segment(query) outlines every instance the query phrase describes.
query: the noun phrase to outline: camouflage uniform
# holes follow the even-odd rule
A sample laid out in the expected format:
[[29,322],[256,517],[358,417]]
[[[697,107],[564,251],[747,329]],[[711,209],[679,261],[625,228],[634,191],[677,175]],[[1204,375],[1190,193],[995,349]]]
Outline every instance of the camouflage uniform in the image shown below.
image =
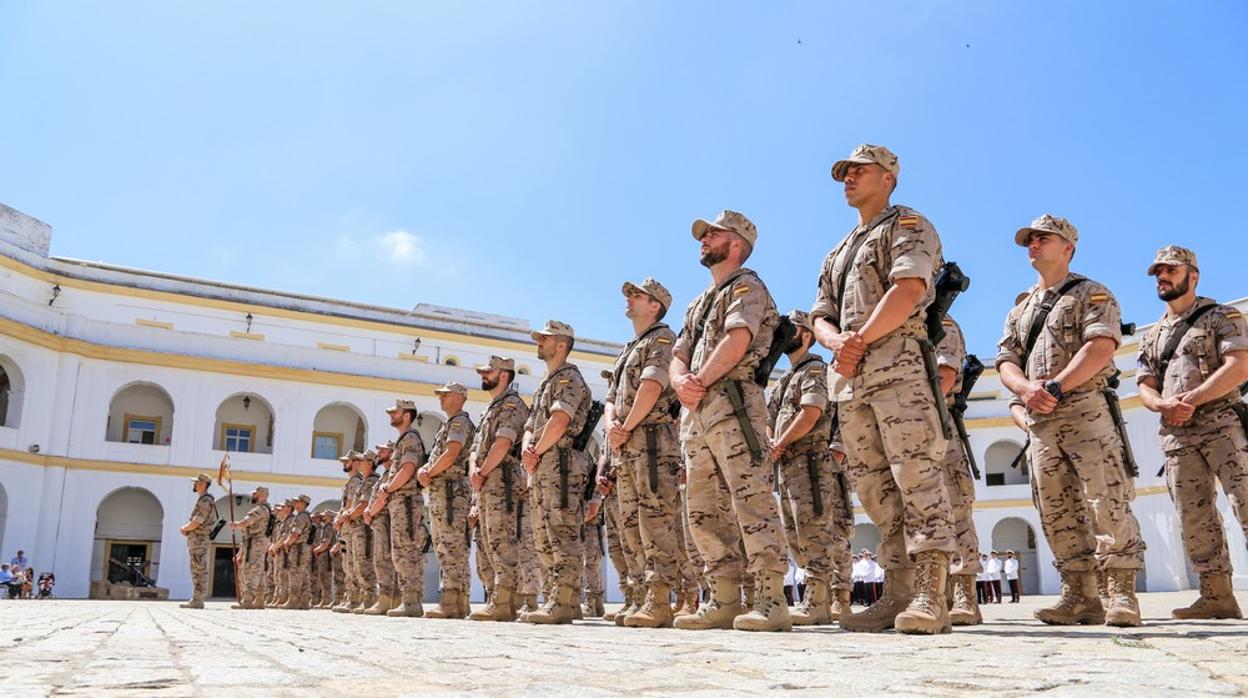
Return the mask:
[[442,573],[442,591],[469,592],[470,581],[467,516],[469,507],[468,465],[469,451],[475,428],[467,413],[461,410],[446,421],[438,431],[431,450],[430,463],[436,462],[450,443],[459,443],[461,447],[460,455],[448,469],[433,477],[427,490],[431,532],[437,557]]
[[[424,588],[424,554],[428,533],[424,521],[424,499],[416,478],[416,471],[427,462],[425,446],[418,432],[413,427],[397,438],[383,485],[389,493],[386,507],[391,526],[389,540],[400,593],[404,604],[416,605],[422,600]],[[411,463],[411,477],[401,487],[396,489],[391,485],[404,465]]]
[[600,602],[605,589],[605,584],[602,572],[602,561],[605,553],[603,535],[603,528],[605,524],[605,512],[600,508],[598,516],[589,522],[582,523],[581,537],[583,561],[581,587],[590,601],[598,598]]
[[[343,579],[343,597],[340,602],[340,612],[362,601],[363,591],[360,586],[356,574],[356,564],[353,556],[356,551],[356,538],[360,525],[354,521],[347,520],[339,527],[338,536],[342,543],[338,564],[342,567]],[[351,507],[350,503],[363,478],[357,474],[351,474],[343,486],[340,508],[340,514],[349,511]]]
[[[745,328],[751,333],[751,342],[743,359],[727,376],[709,387],[697,411],[682,413],[681,438],[688,469],[687,496],[692,535],[710,578],[742,580],[747,569],[754,574],[767,570],[783,575],[788,568],[787,553],[773,490],[772,470],[765,450],[756,458],[750,453],[740,422],[735,418],[727,393],[727,381],[735,381],[743,394],[748,422],[761,444],[765,440],[766,406],[762,389],[753,379],[753,369],[768,352],[778,317],[770,294],[754,271],[741,267],[719,287],[711,286],[693,301],[686,311],[684,327],[673,352],[689,359],[689,369],[696,373],[730,329]],[[692,328],[709,302],[711,308],[699,343],[693,346]],[[748,560],[739,554],[742,538]]]
[[[1216,507],[1217,494],[1215,480],[1220,481],[1240,525],[1248,537],[1248,435],[1235,410],[1241,400],[1237,392],[1233,391],[1197,408],[1188,423],[1176,427],[1162,421],[1159,432],[1168,489],[1179,516],[1184,545],[1195,571],[1202,576],[1201,597],[1214,597],[1207,588],[1215,576],[1228,588],[1217,593],[1234,601],[1227,583],[1232,571],[1222,519]],[[1144,336],[1138,356],[1137,383],[1150,379],[1166,399],[1197,388],[1224,365],[1227,353],[1248,351],[1248,326],[1240,310],[1199,296],[1191,307],[1175,318],[1164,315]],[[1153,275],[1158,264],[1197,266],[1194,252],[1173,246],[1161,250],[1149,271]],[[1161,355],[1180,323],[1188,323],[1192,314],[1207,307],[1186,332],[1162,375]],[[1176,613],[1176,617],[1238,617],[1237,605],[1232,615],[1199,616]]]
[[337,540],[336,532],[331,524],[327,522],[321,525],[318,537],[315,544],[317,547],[326,546],[325,552],[317,556],[314,569],[320,594],[313,597],[313,605],[330,605],[335,598],[334,573],[334,561],[329,551]]
[[607,553],[613,568],[617,571],[618,586],[626,607],[630,605],[632,594],[632,583],[630,579],[629,563],[633,558],[627,554],[625,549],[626,543],[623,539],[622,522],[622,516],[619,505],[618,488],[616,488],[603,500],[603,512],[607,542]]
[[[478,496],[479,517],[478,528],[493,576],[489,585],[515,592],[520,586],[518,576],[521,544],[531,548],[531,542],[521,541],[518,526],[519,493],[523,488],[525,475],[519,460],[512,457],[510,453],[487,475]],[[482,414],[480,426],[473,444],[472,463],[483,464],[490,449],[498,438],[510,439],[513,445],[519,444],[530,411],[513,386],[509,386],[502,394],[492,400]],[[508,491],[504,469],[510,469],[511,490]]]
[[[363,603],[363,608],[369,607],[376,601],[377,591],[377,581],[373,558],[377,552],[370,528],[365,524],[362,515],[348,524],[351,528],[350,538],[352,571],[357,589],[357,604]],[[367,480],[363,475],[355,475],[348,481],[349,497],[347,504],[348,510],[353,510],[361,503],[367,503],[372,486],[375,481],[371,475]]]
[[[979,550],[979,541],[973,518],[975,495],[974,483],[962,440],[956,437],[949,439],[945,456],[942,461],[942,468],[950,500],[955,538],[955,553],[951,559],[950,574],[956,576],[975,575],[982,572]],[[967,354],[964,337],[960,327],[953,318],[947,316],[943,322],[945,336],[936,348],[936,360],[938,367],[947,367],[957,372],[958,376],[946,399],[948,405],[953,406],[954,396],[962,390],[962,368]]]
[[[645,380],[656,382],[663,391],[614,457],[623,534],[633,549],[640,551],[645,584],[679,588],[681,549],[679,476],[682,468],[677,428],[669,408],[678,401],[670,383],[669,371],[676,335],[665,324],[657,323],[638,334],[615,361],[615,373],[619,380],[612,380],[605,399],[614,406],[617,423],[622,425],[630,414],[637,392]],[[662,289],[648,278],[638,290]],[[657,300],[670,302],[670,294]]]
[[[192,601],[201,601],[207,597],[208,589],[208,557],[211,529],[218,518],[214,497],[206,492],[199,494],[188,521],[200,524],[187,534],[187,539],[192,585]],[[195,480],[211,482],[205,475],[203,480]]]
[[296,511],[290,518],[289,533],[294,535],[294,542],[288,553],[289,564],[288,569],[288,579],[290,604],[298,606],[306,604],[308,600],[310,568],[310,560],[311,556],[308,550],[307,541],[312,524],[309,513],[305,511]]
[[264,594],[265,560],[270,542],[268,531],[269,522],[273,515],[271,508],[267,502],[255,504],[242,519],[243,557],[241,568],[243,601],[243,606],[262,605]]
[[495,573],[486,550],[482,533],[482,526],[480,516],[479,496],[473,494],[472,507],[477,511],[476,524],[470,526],[472,533],[472,542],[474,546],[474,561],[477,577],[482,583],[487,601],[493,592]]
[[[290,563],[289,552],[282,547],[278,548],[274,561],[275,571],[275,593],[274,602],[278,605],[284,605],[290,601]],[[274,540],[280,544],[288,537],[293,523],[292,507],[288,500],[278,506],[278,519],[274,528]],[[286,511],[285,517],[280,513],[284,510]]]
[[840,485],[830,448],[832,433],[832,413],[828,403],[826,365],[818,355],[808,354],[782,376],[769,401],[769,427],[774,437],[780,437],[801,414],[804,407],[818,407],[822,412],[808,433],[785,449],[777,465],[782,521],[793,560],[806,571],[808,590],[814,586],[811,582],[824,582],[831,590],[851,589],[851,582],[837,565],[837,548],[848,546],[847,519]]
[[[384,507],[366,524],[371,539],[372,565],[377,582],[378,596],[396,599],[399,594],[397,573],[392,551],[391,528],[392,524],[388,509]],[[365,479],[365,488],[367,492],[367,507],[371,508],[378,498],[383,477],[388,473],[388,469],[380,473],[376,472]]]
[[[557,587],[576,589],[579,585],[582,564],[579,537],[583,514],[583,496],[584,480],[588,470],[585,453],[572,449],[572,441],[586,423],[591,400],[590,392],[578,368],[567,362],[546,376],[535,393],[534,404],[525,428],[532,433],[531,444],[538,443],[551,415],[558,410],[571,416],[567,430],[556,446],[541,455],[536,471],[531,475],[528,500],[533,510],[534,543],[546,587],[549,591]],[[561,485],[560,458],[566,458],[566,496]]]
[[[927,285],[924,299],[898,329],[868,347],[853,378],[835,376],[830,391],[837,402],[843,439],[860,501],[882,535],[877,558],[886,570],[912,567],[912,556],[929,551],[952,552],[954,545],[949,498],[940,472],[946,444],[938,410],[921,351],[928,344],[925,326],[925,308],[934,298],[934,283],[941,261],[941,243],[933,226],[913,209],[893,204],[853,231],[825,258],[818,282],[817,298],[810,314],[812,323],[824,318],[843,331],[860,330],[889,288],[900,278],[921,278]],[[854,244],[866,237],[853,260],[846,259]],[[847,274],[844,299],[838,296],[841,275]]]

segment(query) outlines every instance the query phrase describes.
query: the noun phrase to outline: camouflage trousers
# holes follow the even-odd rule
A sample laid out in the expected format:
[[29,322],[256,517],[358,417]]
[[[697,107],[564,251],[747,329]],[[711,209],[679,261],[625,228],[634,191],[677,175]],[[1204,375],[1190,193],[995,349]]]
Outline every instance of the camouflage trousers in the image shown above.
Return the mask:
[[387,510],[390,526],[389,542],[392,561],[397,578],[397,586],[401,596],[405,598],[422,599],[424,591],[424,552],[427,541],[427,532],[424,522],[424,499],[419,491],[392,494],[387,503]]
[[391,525],[389,513],[384,511],[373,518],[371,523],[367,524],[371,536],[372,548],[372,566],[379,594],[390,596],[397,596],[399,592],[397,580],[397,574],[393,559],[390,529]]
[[[548,592],[559,586],[578,588],[583,564],[581,554],[580,535],[583,513],[584,480],[587,470],[584,454],[571,449],[553,448],[542,456],[530,480],[528,495],[533,511],[534,545],[541,569],[543,589]],[[561,479],[559,461],[561,451],[566,453],[566,489]]]
[[687,414],[682,425],[684,457],[687,467],[687,505],[694,542],[705,563],[705,575],[711,579],[743,580],[748,572],[753,575],[769,572],[782,575],[789,569],[788,552],[773,491],[773,473],[766,447],[766,409],[762,388],[749,379],[740,381],[748,422],[763,450],[756,459],[751,453],[741,424],[732,414],[725,391],[726,380],[722,380],[709,390],[699,409]]
[[518,557],[520,590],[522,594],[531,595],[540,593],[544,588],[541,566],[536,552],[532,508],[528,499],[519,502],[520,535],[518,542]]
[[1232,570],[1222,518],[1216,507],[1217,494],[1215,480],[1220,481],[1236,518],[1248,538],[1248,438],[1236,415],[1229,408],[1212,415],[1199,415],[1193,419],[1193,426],[1166,429],[1172,433],[1163,439],[1167,486],[1179,517],[1185,549],[1195,571],[1201,574],[1231,574]]
[[860,503],[880,532],[881,540],[876,556],[883,569],[911,567],[914,554],[930,551],[954,552],[954,538],[950,503],[940,464],[947,447],[940,422],[938,407],[926,374],[918,340],[897,336],[869,349],[857,376],[853,380],[853,396],[838,405],[843,439]]
[[343,556],[341,553],[332,557],[331,563],[332,594],[331,599],[335,604],[340,602],[346,598],[348,593],[346,580],[347,580],[343,564]]
[[478,524],[472,528],[472,536],[475,549],[474,559],[477,577],[482,583],[487,601],[493,593],[495,573],[488,556],[482,535],[482,527],[478,518]]
[[346,599],[356,599],[359,595],[359,588],[355,573],[355,565],[353,556],[352,528],[351,524],[345,524],[340,529],[338,534],[341,545],[338,565],[342,578],[341,588]]
[[622,598],[628,599],[630,586],[629,575],[622,537],[620,520],[622,516],[619,510],[617,490],[604,497],[603,506],[605,525],[605,532],[607,539],[607,554],[616,573],[618,586]]
[[242,592],[246,595],[261,595],[265,593],[265,561],[269,539],[261,534],[244,539],[240,552],[243,556],[240,567]]
[[970,472],[964,446],[960,438],[949,439],[946,455],[942,461],[942,468],[949,497],[955,538],[955,552],[951,559],[950,575],[970,575],[982,572],[980,557],[980,544],[973,518],[973,511],[975,499],[974,481]]
[[1042,528],[1055,558],[1054,565],[1061,572],[1086,572],[1098,569],[1142,569],[1145,544],[1130,504],[1135,495],[1133,483],[1124,471],[1122,445],[1102,396],[1096,390],[1068,396],[1056,412],[1031,425],[1029,455],[1038,493]]
[[202,599],[207,598],[209,573],[208,568],[208,556],[210,545],[209,530],[202,526],[187,536],[190,571],[192,586],[193,598]]
[[685,486],[681,484],[681,497],[680,510],[683,533],[682,539],[684,555],[681,567],[681,573],[686,591],[711,587],[708,581],[704,576],[705,565],[694,542],[690,525],[687,503],[687,494]]
[[372,558],[376,553],[376,542],[373,538],[371,532],[361,519],[349,524],[352,569],[351,573],[355,576],[356,591],[359,596],[366,597],[377,594],[377,583],[376,574]]
[[323,602],[329,602],[333,597],[333,588],[332,584],[333,572],[333,562],[328,552],[325,552],[318,556],[315,568],[318,581],[319,595],[313,597]]
[[[489,585],[515,590],[519,588],[520,549],[524,544],[520,522],[520,502],[517,491],[519,487],[513,487],[510,512],[503,475],[499,468],[515,468],[512,464],[504,463],[490,473],[483,485],[478,497],[478,529],[492,575]],[[513,484],[522,482],[521,475],[513,470]]]
[[[640,552],[643,578],[638,580],[648,584],[661,583],[674,587],[679,583],[681,561],[684,556],[680,522],[681,515],[680,474],[683,466],[676,427],[672,422],[640,426],[621,448],[615,460],[618,470],[617,484],[621,514],[624,519],[624,534],[629,540],[629,546]],[[652,464],[647,438],[652,438],[655,451]]]
[[276,599],[277,591],[277,567],[276,560],[273,556],[269,555],[266,549],[263,553],[264,565],[265,569],[264,574],[264,587],[265,599],[271,601]]
[[580,588],[590,594],[603,594],[606,589],[602,572],[604,525],[601,515],[595,521],[582,524],[581,535],[583,562]]
[[441,478],[433,481],[427,491],[430,526],[434,548],[442,575],[442,590],[468,591],[470,587],[469,556],[469,546],[467,516],[470,505],[468,486],[465,481]]
[[[830,452],[824,450],[801,453],[785,453],[778,465],[781,516],[789,549],[795,563],[806,570],[807,579],[825,582],[833,589],[852,589],[849,562],[849,540],[852,528],[852,513],[846,514],[846,498]],[[812,479],[812,466],[816,472]]]
[[289,592],[292,598],[301,598],[309,592],[310,555],[307,545],[301,542],[293,545],[287,553],[289,561],[289,565],[287,569]]

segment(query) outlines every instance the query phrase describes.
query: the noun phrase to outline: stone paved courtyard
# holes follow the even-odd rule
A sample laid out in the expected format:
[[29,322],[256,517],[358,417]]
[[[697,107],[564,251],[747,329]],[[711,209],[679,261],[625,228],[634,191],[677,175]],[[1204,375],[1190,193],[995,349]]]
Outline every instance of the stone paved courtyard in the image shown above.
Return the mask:
[[[986,608],[987,625],[936,638],[851,634],[834,629],[808,629],[786,634],[630,630],[591,620],[570,628],[469,622],[370,618],[317,611],[229,611],[227,603],[213,602],[203,611],[181,610],[175,602],[0,601],[0,697],[45,695],[134,696],[344,695],[381,696],[478,693],[490,695],[574,695],[657,694],[714,695],[777,692],[823,695],[1017,695],[1041,690],[1050,695],[1237,695],[1248,692],[1248,622],[1172,622],[1167,610],[1194,597],[1194,592],[1143,595],[1147,626],[1139,629],[1049,628],[1031,620],[1031,611],[1048,601],[1042,596]],[[1240,604],[1248,608],[1248,595],[1240,591]]]

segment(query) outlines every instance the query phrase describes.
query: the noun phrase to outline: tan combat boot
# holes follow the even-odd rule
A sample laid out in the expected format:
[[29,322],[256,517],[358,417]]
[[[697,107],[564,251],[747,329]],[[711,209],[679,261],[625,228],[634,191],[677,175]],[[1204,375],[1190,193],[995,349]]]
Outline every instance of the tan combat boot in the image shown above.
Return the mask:
[[262,610],[266,608],[261,594],[252,594],[244,599],[245,608],[255,610]]
[[507,622],[514,621],[516,617],[513,605],[513,589],[501,586],[495,586],[494,593],[490,598],[485,608],[472,612],[469,616],[469,620],[482,621],[494,621]]
[[424,615],[423,607],[421,603],[419,594],[414,592],[409,591],[402,594],[400,605],[389,610],[386,614],[389,617],[401,617],[418,618]]
[[1033,615],[1039,620],[1049,625],[1103,624],[1106,618],[1104,608],[1099,597],[1097,575],[1093,572],[1063,572],[1061,576],[1062,582],[1060,595],[1058,601],[1054,606],[1036,611]]
[[626,600],[626,606],[614,615],[613,621],[616,625],[623,627],[626,619],[633,614],[639,611],[644,599],[644,593],[639,583],[635,584],[631,587],[629,596]]
[[588,593],[585,608],[585,615],[596,618],[602,618],[605,614],[605,610],[604,597],[603,593]]
[[1105,623],[1110,626],[1123,627],[1136,627],[1142,625],[1138,602],[1135,593],[1135,570],[1123,569],[1107,570],[1108,589],[1110,600],[1109,606],[1105,610]]
[[375,603],[368,608],[362,613],[365,615],[376,616],[387,615],[389,611],[397,607],[399,602],[395,597],[388,594],[379,594]]
[[1103,608],[1108,608],[1110,601],[1108,590],[1108,579],[1107,574],[1104,570],[1098,569],[1095,573],[1095,578],[1097,595]]
[[351,596],[345,594],[339,603],[330,610],[337,613],[350,613],[354,605],[353,601]]
[[[631,597],[631,587],[624,585],[620,588],[624,601],[621,610],[628,607]],[[602,617],[606,621],[614,623],[617,613],[620,611],[610,611],[604,613]]]
[[585,616],[585,611],[579,590],[574,596],[574,602],[572,606],[573,620],[583,620]]
[[756,575],[755,604],[746,612],[736,617],[733,623],[734,629],[744,631],[761,631],[766,632],[791,630],[793,625],[784,591],[784,574],[779,572],[767,572]]
[[948,553],[937,551],[929,551],[915,555],[917,567],[914,598],[906,610],[896,616],[894,625],[898,632],[909,634],[939,634],[951,632],[951,622],[945,596],[950,557]]
[[688,590],[686,594],[686,600],[684,605],[684,609],[681,613],[675,615],[691,615],[696,613],[701,603],[701,592],[699,587],[695,585],[692,589]]
[[229,608],[232,610],[243,610],[249,608],[248,604],[250,596],[247,594],[242,594],[236,603],[231,604]]
[[466,590],[460,593],[459,598],[459,606],[456,618],[461,619],[466,619],[472,612],[470,597],[470,592]]
[[673,589],[675,592],[675,603],[672,607],[673,616],[682,615],[685,607],[687,596],[685,592],[685,585],[683,581],[678,589]]
[[523,621],[533,624],[571,624],[574,619],[578,594],[576,589],[571,586],[560,585],[557,588],[553,598],[547,600],[540,609],[525,616]]
[[362,597],[357,605],[351,609],[351,613],[356,614],[362,614],[376,602],[376,595],[371,593]]
[[682,616],[674,619],[674,627],[678,629],[695,630],[718,629],[732,629],[735,618],[742,614],[741,587],[735,579],[717,578],[712,580],[712,588],[711,599],[700,607],[696,613]]
[[438,606],[426,612],[425,617],[437,619],[456,618],[460,607],[458,599],[458,595],[463,593],[457,590],[446,589],[442,592]]
[[966,626],[982,624],[982,614],[978,604],[975,587],[975,575],[958,575],[950,577],[953,581],[953,599],[949,613],[952,626]]
[[831,604],[831,591],[827,582],[823,580],[812,579],[808,577],[806,587],[806,594],[791,614],[792,624],[800,626],[823,625],[829,625],[833,620]]
[[673,627],[674,615],[670,602],[671,596],[671,589],[669,585],[658,582],[652,582],[645,601],[639,610],[625,619],[624,623],[625,627],[644,628],[669,628]]
[[845,589],[840,590],[836,590],[830,606],[830,616],[833,621],[838,621],[843,617],[848,616],[851,612],[851,590]]
[[1242,614],[1232,589],[1231,574],[1204,573],[1200,575],[1200,596],[1191,606],[1172,610],[1172,618],[1182,620],[1209,619],[1242,619]]
[[276,597],[274,601],[270,605],[275,608],[285,608],[290,601],[290,597],[289,593],[282,593]]
[[192,597],[191,599],[179,605],[180,608],[193,609],[201,609],[205,608],[203,599],[199,597]]
[[913,598],[915,591],[916,568],[896,568],[885,570],[884,592],[880,599],[861,612],[843,615],[840,620],[840,627],[844,630],[852,632],[883,632],[894,627],[895,618],[908,607]]
[[536,611],[541,607],[538,603],[538,596],[536,593],[513,597],[513,602],[518,602],[519,606],[516,610],[516,622],[523,622],[526,615]]

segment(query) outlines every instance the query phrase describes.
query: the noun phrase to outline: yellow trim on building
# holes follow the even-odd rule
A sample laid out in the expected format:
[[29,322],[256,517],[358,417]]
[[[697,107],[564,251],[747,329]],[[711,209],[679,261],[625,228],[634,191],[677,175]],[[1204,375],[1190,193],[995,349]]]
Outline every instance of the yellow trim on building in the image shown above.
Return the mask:
[[[11,449],[0,449],[0,459],[19,462],[42,467],[57,467],[69,470],[193,478],[199,473],[204,472],[204,468],[172,465],[154,465],[40,455]],[[231,467],[231,472],[234,480],[259,484],[322,487],[341,489],[346,479],[341,477],[322,477],[264,472],[251,472]]]
[[318,342],[317,347],[318,349],[342,352],[349,352],[351,348],[347,345],[333,344],[322,342]]
[[424,363],[428,363],[428,357],[424,355],[416,355],[403,352],[397,353],[397,358],[402,360],[415,361]]
[[[0,266],[37,280],[67,288],[208,308],[242,314],[251,313],[254,317],[265,316],[319,324],[327,324],[388,333],[400,334],[424,340],[437,339],[493,349],[506,349],[514,353],[525,351],[535,354],[537,349],[531,341],[485,338],[433,329],[397,325],[380,321],[327,315],[306,311],[195,296],[65,277],[32,267],[11,257],[0,255]],[[570,355],[578,359],[608,363],[613,361],[614,357],[575,350]]]
[[265,335],[256,333],[246,332],[231,330],[230,333],[230,337],[239,339],[243,339],[255,341],[265,341]]
[[137,318],[134,323],[138,326],[167,330],[174,330],[174,324],[170,322],[164,322]]

